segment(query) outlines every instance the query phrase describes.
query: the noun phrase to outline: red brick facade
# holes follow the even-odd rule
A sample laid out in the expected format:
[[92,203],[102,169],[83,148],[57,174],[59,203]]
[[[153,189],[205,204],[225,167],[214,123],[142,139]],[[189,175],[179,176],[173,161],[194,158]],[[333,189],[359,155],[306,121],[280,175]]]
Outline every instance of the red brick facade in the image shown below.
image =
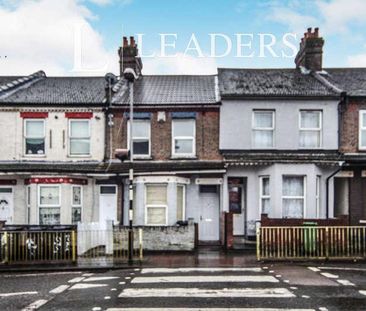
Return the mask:
[[[197,111],[196,120],[196,154],[198,160],[221,160],[222,158],[219,152],[219,108],[210,108]],[[157,113],[163,109],[159,110],[149,111],[151,114],[151,160],[159,161],[171,159],[172,147],[172,122],[171,111],[166,111],[166,120],[163,122],[158,122]],[[113,119],[114,125],[112,128],[112,150],[120,148],[127,148],[127,124],[128,119],[124,116],[124,112],[119,111],[117,112],[113,112],[114,117]],[[109,138],[106,145],[107,155],[109,155],[110,149]]]
[[342,115],[341,129],[340,152],[345,153],[355,153],[360,152],[358,147],[359,145],[358,139],[359,135],[359,110],[366,110],[366,99],[359,100],[351,98],[350,97],[349,102],[345,107],[345,110]]

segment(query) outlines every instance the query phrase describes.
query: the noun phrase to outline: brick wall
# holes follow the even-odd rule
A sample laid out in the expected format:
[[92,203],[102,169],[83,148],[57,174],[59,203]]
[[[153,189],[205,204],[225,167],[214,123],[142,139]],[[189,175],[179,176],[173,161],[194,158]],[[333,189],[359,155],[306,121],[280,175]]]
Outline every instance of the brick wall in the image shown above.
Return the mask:
[[[201,110],[197,112],[196,123],[196,148],[197,158],[200,160],[221,160],[221,156],[219,152],[219,110],[217,109]],[[166,111],[166,122],[157,122],[157,115],[158,111],[152,111],[151,122],[151,150],[152,160],[168,160],[171,158],[172,140],[171,131],[172,133],[172,120],[170,111]],[[113,150],[119,148],[127,148],[127,118],[123,117],[123,112],[113,112],[114,116],[114,125],[112,129],[113,141]],[[109,141],[106,143],[107,155],[109,155],[110,146]]]
[[342,117],[341,132],[340,151],[346,153],[352,153],[359,152],[358,147],[359,123],[359,111],[366,108],[366,99],[361,100],[351,99],[350,100]]

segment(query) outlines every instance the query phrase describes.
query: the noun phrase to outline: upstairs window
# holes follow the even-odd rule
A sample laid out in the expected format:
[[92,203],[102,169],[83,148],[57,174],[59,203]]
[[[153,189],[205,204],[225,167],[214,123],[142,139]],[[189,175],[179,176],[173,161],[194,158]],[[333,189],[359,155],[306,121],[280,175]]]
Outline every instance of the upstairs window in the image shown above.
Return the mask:
[[[134,156],[139,157],[149,157],[150,155],[150,120],[134,120],[133,123],[133,148]],[[128,140],[127,140],[129,143],[129,138],[130,134],[128,136]],[[129,128],[129,122],[128,124],[128,130]]]
[[172,141],[173,148],[172,152],[173,156],[180,157],[178,156],[187,157],[195,157],[195,147],[196,143],[195,136],[195,129],[196,123],[194,119],[184,119],[182,120],[173,120],[172,125],[172,131],[173,143]]
[[38,120],[32,119],[25,119],[24,121],[25,131],[24,129],[25,136],[24,134],[25,144],[25,155],[45,155],[45,121],[37,119]]
[[359,149],[364,150],[366,150],[366,110],[362,110],[359,114]]
[[299,127],[300,131],[300,135],[299,148],[321,148],[322,128],[322,112],[320,111],[302,110],[304,111],[300,111],[300,122]]
[[274,148],[274,139],[275,119],[274,117],[276,112],[272,111],[268,111],[262,110],[260,111],[253,111],[252,131],[253,135],[252,137],[253,141],[252,144],[254,148],[262,149],[269,148]]
[[69,120],[69,154],[72,156],[86,156],[90,155],[90,124],[89,120]]

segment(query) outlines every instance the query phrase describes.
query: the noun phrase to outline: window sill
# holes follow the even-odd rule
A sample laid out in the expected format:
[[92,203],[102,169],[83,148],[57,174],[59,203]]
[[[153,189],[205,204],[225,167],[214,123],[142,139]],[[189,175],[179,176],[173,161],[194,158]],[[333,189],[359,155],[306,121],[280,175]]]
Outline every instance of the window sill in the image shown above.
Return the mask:
[[134,155],[133,160],[138,160],[136,161],[143,160],[152,160],[154,159],[150,156],[135,156]]
[[71,158],[77,158],[75,159],[82,158],[92,158],[92,156],[90,155],[69,155],[66,157]]
[[171,156],[170,159],[173,160],[196,160],[198,159],[197,156],[194,155],[190,156],[186,156],[178,155],[180,156],[176,155],[178,156]]
[[33,154],[35,155],[29,154],[23,155],[24,158],[45,158],[48,156],[45,154],[39,155]]

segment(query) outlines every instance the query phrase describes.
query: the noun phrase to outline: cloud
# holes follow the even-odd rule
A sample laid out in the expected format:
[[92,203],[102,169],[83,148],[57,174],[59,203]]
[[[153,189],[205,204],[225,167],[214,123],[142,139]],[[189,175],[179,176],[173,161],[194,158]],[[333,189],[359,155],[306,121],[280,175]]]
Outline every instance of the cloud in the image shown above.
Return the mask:
[[[117,46],[112,52],[105,48],[102,36],[92,26],[90,21],[96,17],[79,0],[65,0],[61,1],[49,0],[8,0],[0,3],[0,55],[8,56],[0,58],[0,75],[6,75],[29,74],[38,70],[43,70],[49,75],[63,75],[67,74],[90,75],[103,75],[107,71],[117,72],[118,62],[116,52]],[[74,59],[76,54],[83,67],[75,68]],[[82,44],[78,46],[75,42],[80,39]]]
[[103,6],[114,3],[117,4],[123,5],[127,5],[133,2],[133,0],[87,0],[90,2],[98,5]]
[[347,33],[350,29],[352,25],[357,24],[362,25],[366,24],[365,12],[366,10],[366,0],[318,0],[306,2],[306,1],[299,2],[298,0],[288,0],[285,4],[274,1],[269,5],[268,19],[277,22],[286,26],[292,31],[298,33],[303,32],[307,27],[316,26],[320,26],[322,33],[329,34],[334,34]]
[[183,74],[187,75],[202,74],[217,74],[217,66],[216,62],[214,58],[204,57],[206,58],[200,58],[188,55],[184,55],[183,53],[177,53],[176,57],[163,58],[159,57],[151,58],[147,58],[143,59],[143,67],[144,65],[143,74]]

